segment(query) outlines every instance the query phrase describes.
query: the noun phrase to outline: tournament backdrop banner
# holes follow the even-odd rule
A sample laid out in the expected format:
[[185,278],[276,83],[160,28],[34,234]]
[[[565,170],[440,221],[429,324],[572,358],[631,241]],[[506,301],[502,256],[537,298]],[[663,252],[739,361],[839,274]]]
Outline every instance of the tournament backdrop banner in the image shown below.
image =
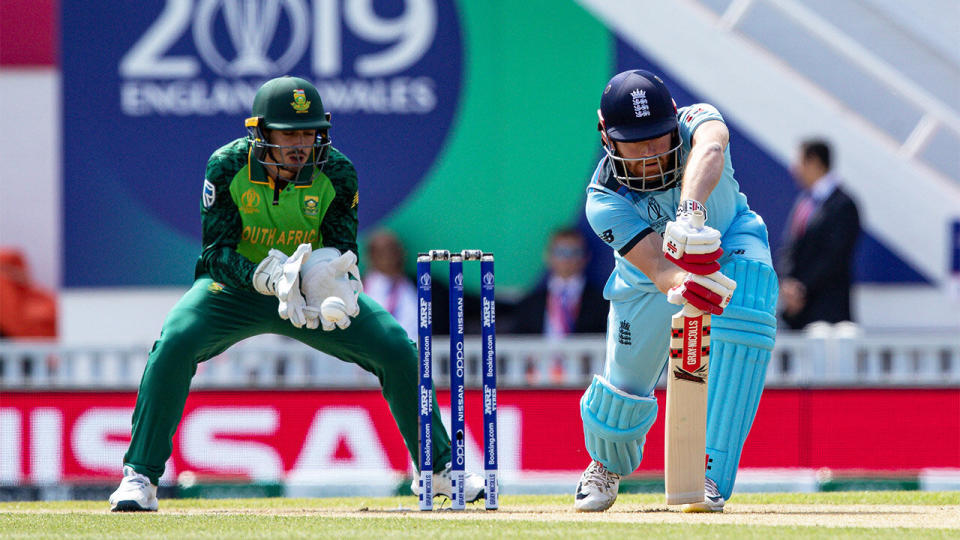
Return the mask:
[[[595,133],[597,97],[612,68],[614,51],[608,31],[574,2],[480,2],[432,0],[261,0],[234,2],[225,0],[62,2],[62,58],[64,109],[64,286],[189,285],[199,251],[201,191],[206,161],[214,149],[245,133],[243,125],[258,85],[273,77],[291,73],[314,81],[332,118],[331,139],[355,164],[359,174],[361,231],[383,224],[396,229],[410,252],[430,248],[495,250],[500,261],[498,282],[507,289],[535,282],[542,265],[540,254],[552,228],[576,223],[582,213],[583,191],[599,151]],[[551,24],[542,24],[548,10]]]
[[[601,282],[612,268],[611,252],[589,229],[583,213],[584,189],[601,153],[595,126],[600,92],[611,74],[638,67],[661,73],[679,105],[711,100],[691,93],[663,66],[615,36],[573,0],[484,1],[404,0],[148,0],[140,1],[62,2],[64,287],[189,285],[200,248],[200,199],[206,160],[217,147],[245,134],[243,124],[259,84],[277,75],[294,74],[314,81],[333,117],[332,143],[352,159],[360,175],[360,234],[382,225],[397,231],[408,250],[482,248],[497,253],[500,292],[521,292],[535,285],[543,272],[543,249],[552,230],[575,225],[587,234],[593,255],[588,278]],[[768,225],[773,247],[778,247],[796,189],[786,169],[736,124],[736,111],[722,111],[731,133],[731,151],[741,188]],[[925,281],[866,231],[857,250],[857,281]],[[476,294],[477,282],[465,285]]]
[[[187,399],[184,417],[174,438],[174,453],[164,478],[169,483],[186,470],[204,477],[333,484],[365,479],[380,482],[410,474],[413,466],[385,402],[377,390],[348,391],[194,391]],[[768,389],[765,394],[742,457],[742,468],[823,468],[869,471],[914,471],[926,468],[960,469],[960,389],[811,390]],[[114,483],[120,475],[136,396],[134,392],[3,392],[0,399],[0,485],[42,484],[85,481]],[[498,393],[499,466],[505,481],[531,480],[544,473],[579,473],[590,462],[584,446],[579,410],[580,390],[505,390]],[[482,404],[479,390],[466,393],[467,470],[482,470]],[[649,432],[639,473],[661,475],[663,468],[663,413]],[[449,392],[438,394],[446,422],[449,418]]]

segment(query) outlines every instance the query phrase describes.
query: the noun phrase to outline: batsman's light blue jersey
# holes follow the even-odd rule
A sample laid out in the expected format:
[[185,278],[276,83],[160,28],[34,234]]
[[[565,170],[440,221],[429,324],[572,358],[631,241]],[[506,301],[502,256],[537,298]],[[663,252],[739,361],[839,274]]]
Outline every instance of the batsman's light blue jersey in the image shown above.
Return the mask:
[[[603,293],[610,300],[623,300],[643,293],[658,292],[651,280],[623,257],[642,238],[653,231],[662,235],[668,221],[673,219],[680,200],[680,181],[672,188],[662,191],[636,192],[622,185],[612,176],[612,167],[606,155],[598,164],[587,190],[586,215],[595,233],[614,249],[616,264]],[[718,184],[704,204],[707,210],[707,225],[720,231],[723,236],[722,245],[727,252],[738,243],[731,237],[742,232],[752,236],[760,236],[766,244],[766,232],[761,218],[749,209],[746,198],[735,179],[728,145],[725,152],[723,173]],[[719,112],[709,104],[702,103],[680,108],[677,113],[682,147],[682,159],[686,160],[691,150],[692,135],[697,127],[706,121],[723,119]],[[754,250],[757,253],[748,253],[747,257],[769,262],[769,250]]]
[[[612,166],[605,156],[599,163],[588,188],[586,214],[595,233],[614,249],[616,264],[603,293],[611,301],[608,318],[606,359],[602,376],[596,378],[581,401],[585,440],[590,456],[618,474],[630,474],[638,465],[645,437],[657,409],[651,395],[667,360],[671,316],[678,311],[641,271],[623,257],[649,233],[662,235],[680,201],[681,185],[663,191],[637,192],[621,185],[612,175]],[[706,448],[706,477],[714,481],[721,496],[727,499],[732,492],[741,451],[757,409],[776,332],[775,310],[778,286],[772,267],[766,228],[761,218],[750,210],[734,176],[729,145],[724,153],[724,168],[718,184],[704,203],[707,210],[707,224],[722,233],[721,272],[738,283],[724,314],[712,317]],[[717,110],[709,104],[696,104],[677,111],[683,160],[690,155],[692,134],[705,121],[723,120]],[[607,409],[600,403],[628,395],[617,417],[600,419],[594,412]]]

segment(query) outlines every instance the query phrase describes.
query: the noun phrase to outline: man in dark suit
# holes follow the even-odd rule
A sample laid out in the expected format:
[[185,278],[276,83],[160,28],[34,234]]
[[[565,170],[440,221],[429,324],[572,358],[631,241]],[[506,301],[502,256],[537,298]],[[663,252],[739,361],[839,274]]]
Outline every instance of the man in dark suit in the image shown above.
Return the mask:
[[801,190],[785,229],[783,246],[779,258],[781,310],[782,319],[792,329],[800,329],[815,321],[835,322],[852,320],[850,302],[853,252],[860,231],[859,216],[856,204],[840,186],[838,179],[831,171],[831,152],[827,142],[811,138],[800,145],[797,161],[790,169]]
[[585,280],[584,271],[589,259],[584,238],[577,229],[563,229],[555,232],[551,237],[546,256],[549,269],[549,274],[543,284],[523,299],[514,310],[515,319],[512,331],[519,334],[538,334],[554,337],[561,337],[576,333],[605,333],[609,305],[602,295],[602,290]]

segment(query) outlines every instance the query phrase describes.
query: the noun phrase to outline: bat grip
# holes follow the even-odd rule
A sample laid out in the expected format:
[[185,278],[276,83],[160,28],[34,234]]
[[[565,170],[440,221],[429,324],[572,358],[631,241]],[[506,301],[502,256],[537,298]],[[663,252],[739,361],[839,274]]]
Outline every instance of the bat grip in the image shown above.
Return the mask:
[[695,317],[703,315],[705,312],[697,308],[688,302],[689,303],[684,304],[681,310],[680,309],[680,314],[685,317]]
[[690,216],[689,221],[692,226],[699,231],[703,229],[705,225],[705,216],[701,213],[691,213]]

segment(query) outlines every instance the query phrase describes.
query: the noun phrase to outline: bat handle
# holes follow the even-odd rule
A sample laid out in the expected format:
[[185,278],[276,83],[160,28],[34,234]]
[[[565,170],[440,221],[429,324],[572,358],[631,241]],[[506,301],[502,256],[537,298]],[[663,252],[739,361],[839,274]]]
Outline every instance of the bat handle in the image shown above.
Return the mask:
[[685,317],[695,317],[703,315],[705,312],[697,308],[689,303],[685,303],[680,312],[681,315]]
[[705,215],[701,212],[695,212],[690,214],[690,223],[695,229],[699,231],[703,229],[705,225]]

